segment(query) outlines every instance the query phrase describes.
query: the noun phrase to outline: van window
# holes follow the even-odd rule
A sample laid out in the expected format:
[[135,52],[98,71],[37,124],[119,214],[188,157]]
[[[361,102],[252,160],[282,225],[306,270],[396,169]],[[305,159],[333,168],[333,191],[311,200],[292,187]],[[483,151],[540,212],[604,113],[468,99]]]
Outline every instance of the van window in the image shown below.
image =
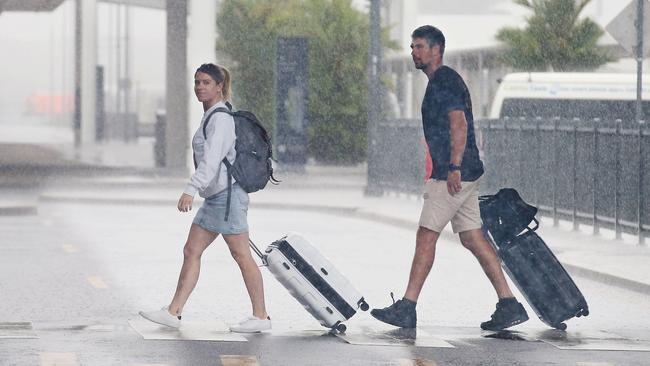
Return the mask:
[[[537,99],[509,98],[504,99],[501,110],[500,117],[531,117],[552,118],[556,117],[568,119],[578,118],[581,119],[592,119],[599,118],[603,120],[611,120],[615,119],[632,120],[635,118],[635,101],[605,100],[585,100],[557,99]],[[650,101],[643,101],[642,107],[646,117],[650,116]]]

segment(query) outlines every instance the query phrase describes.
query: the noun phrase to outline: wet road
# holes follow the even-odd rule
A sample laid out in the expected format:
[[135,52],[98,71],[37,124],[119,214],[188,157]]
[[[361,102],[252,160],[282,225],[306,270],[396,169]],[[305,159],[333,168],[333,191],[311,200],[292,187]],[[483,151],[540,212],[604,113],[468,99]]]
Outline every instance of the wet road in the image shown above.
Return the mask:
[[[360,313],[348,322],[348,333],[363,335],[379,344],[372,346],[349,344],[342,339],[327,334],[264,268],[268,310],[273,320],[274,331],[269,334],[246,336],[248,342],[172,341],[144,340],[129,324],[129,320],[138,320],[137,311],[158,308],[168,303],[173,293],[182,258],[182,248],[192,216],[175,212],[174,207],[51,203],[41,204],[38,216],[0,216],[0,242],[0,323],[31,322],[31,329],[22,334],[33,338],[18,339],[0,336],[0,365],[257,365],[487,365],[506,364],[529,365],[649,365],[650,352],[575,350],[560,350],[548,342],[493,339],[481,334],[477,325],[491,314],[496,298],[475,259],[457,242],[440,242],[435,265],[418,304],[418,337],[428,334],[447,342],[452,348],[387,345],[379,339],[395,330],[373,320],[368,313]],[[288,231],[298,231],[313,241],[364,295],[371,307],[390,304],[390,290],[398,296],[404,291],[413,250],[414,232],[368,221],[322,213],[259,209],[252,209],[249,217],[252,237],[261,247],[281,237]],[[619,337],[650,345],[650,300],[648,296],[575,277],[590,304],[591,316],[569,321],[569,331],[587,343],[592,340],[616,342]],[[216,320],[231,324],[248,315],[250,308],[241,277],[222,240],[218,239],[204,254],[201,278],[184,312],[184,321],[208,324]],[[516,328],[524,339],[548,329],[528,310],[532,320]]]

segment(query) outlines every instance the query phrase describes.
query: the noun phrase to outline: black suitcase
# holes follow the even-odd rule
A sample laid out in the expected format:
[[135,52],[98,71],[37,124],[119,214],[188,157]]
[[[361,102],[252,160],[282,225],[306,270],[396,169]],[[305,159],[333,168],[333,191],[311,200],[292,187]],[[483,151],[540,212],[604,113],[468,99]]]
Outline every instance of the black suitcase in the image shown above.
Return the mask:
[[[484,231],[488,240],[494,247],[506,271],[541,320],[553,328],[566,330],[565,321],[574,317],[587,316],[589,312],[586,300],[572,279],[543,240],[535,232],[539,224],[533,216],[537,209],[525,203],[513,189],[504,195],[485,196],[480,198],[481,214],[484,224]],[[536,223],[532,229],[527,226],[530,222]]]

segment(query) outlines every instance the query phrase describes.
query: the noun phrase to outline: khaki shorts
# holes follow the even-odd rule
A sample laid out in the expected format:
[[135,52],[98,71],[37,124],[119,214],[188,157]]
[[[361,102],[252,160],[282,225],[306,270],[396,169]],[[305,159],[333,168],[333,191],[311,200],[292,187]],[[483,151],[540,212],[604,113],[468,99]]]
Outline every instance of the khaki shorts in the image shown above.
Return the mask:
[[480,213],[478,197],[479,193],[478,189],[481,178],[471,182],[462,182],[462,191],[453,196],[448,193],[447,186],[447,181],[430,179],[426,182],[423,195],[423,207],[418,225],[439,233],[443,230],[447,223],[451,221],[453,232],[457,233],[481,228],[482,224]]

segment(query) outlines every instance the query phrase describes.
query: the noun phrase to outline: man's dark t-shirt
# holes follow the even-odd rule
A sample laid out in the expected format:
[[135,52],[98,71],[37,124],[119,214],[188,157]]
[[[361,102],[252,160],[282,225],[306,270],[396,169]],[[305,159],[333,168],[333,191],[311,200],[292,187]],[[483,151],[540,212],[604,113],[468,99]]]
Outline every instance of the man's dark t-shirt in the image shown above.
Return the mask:
[[464,111],[467,122],[467,139],[461,165],[461,181],[475,181],[483,174],[484,170],[476,144],[470,95],[467,86],[457,72],[446,66],[442,66],[435,71],[428,84],[422,105],[422,117],[424,133],[433,163],[432,179],[447,180],[451,151],[450,121],[448,115],[450,111],[459,110]]

